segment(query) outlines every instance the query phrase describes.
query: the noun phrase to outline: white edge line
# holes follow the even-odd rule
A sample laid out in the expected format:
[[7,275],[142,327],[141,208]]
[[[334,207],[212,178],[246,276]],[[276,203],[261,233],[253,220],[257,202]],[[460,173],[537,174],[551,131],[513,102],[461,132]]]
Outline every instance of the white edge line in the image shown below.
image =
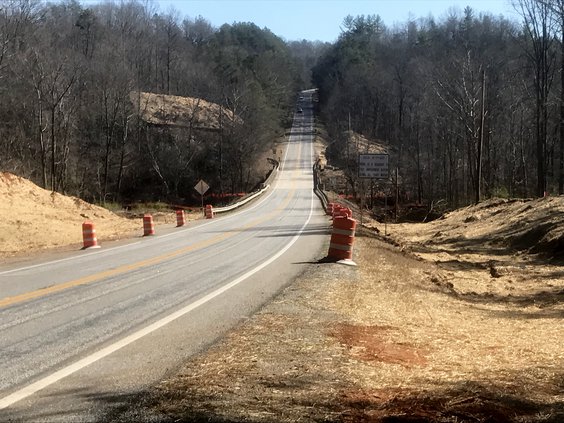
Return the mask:
[[156,236],[154,239],[160,239],[181,234],[181,233],[210,225],[217,222],[217,221],[222,220],[228,219],[238,215],[242,213],[250,211],[259,206],[270,197],[273,193],[271,190],[267,195],[261,198],[261,200],[254,205],[244,210],[241,210],[233,214],[228,215],[220,218],[215,218],[201,224],[188,228],[178,231],[172,232],[168,234]]
[[90,365],[149,334],[157,330],[201,306],[235,286],[261,270],[273,262],[286,252],[298,239],[311,219],[313,212],[313,195],[311,198],[309,216],[298,232],[285,247],[261,264],[242,275],[238,278],[210,293],[198,300],[144,328],[104,348],[33,383],[7,396],[0,399],[0,410],[6,408],[15,403],[22,400],[72,374]]

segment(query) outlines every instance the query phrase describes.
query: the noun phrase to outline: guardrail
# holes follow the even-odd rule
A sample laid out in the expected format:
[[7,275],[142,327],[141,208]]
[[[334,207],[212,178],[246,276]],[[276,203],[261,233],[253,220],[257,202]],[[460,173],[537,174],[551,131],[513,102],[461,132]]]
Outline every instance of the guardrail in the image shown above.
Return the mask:
[[238,202],[228,206],[222,207],[214,207],[213,209],[214,213],[221,213],[230,211],[242,206],[246,204],[252,200],[265,192],[270,186],[271,185],[266,185],[258,191],[254,193],[253,193],[244,199]]
[[327,211],[328,203],[329,203],[328,198],[322,188],[319,175],[320,169],[317,161],[313,166],[314,188],[314,192],[319,198],[322,204],[322,206],[325,212]]
[[221,213],[230,211],[242,206],[259,196],[269,189],[271,183],[276,176],[278,172],[279,168],[279,162],[273,159],[268,158],[269,162],[273,164],[274,166],[268,177],[266,179],[262,184],[262,188],[246,197],[240,201],[228,206],[222,207],[214,207],[214,213]]

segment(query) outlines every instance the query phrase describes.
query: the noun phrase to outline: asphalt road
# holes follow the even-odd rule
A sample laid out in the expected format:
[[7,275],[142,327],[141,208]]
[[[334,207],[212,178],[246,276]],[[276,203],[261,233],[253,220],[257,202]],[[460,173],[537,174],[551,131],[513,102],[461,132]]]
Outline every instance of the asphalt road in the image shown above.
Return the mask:
[[303,112],[296,113],[277,180],[266,194],[240,211],[211,220],[192,223],[189,227],[170,230],[165,234],[149,237],[112,248],[88,250],[49,262],[29,262],[16,268],[0,267],[0,420],[33,421],[102,421],[130,406],[142,393],[175,369],[186,359],[204,349],[254,312],[286,286],[312,262],[323,257],[328,243],[328,222],[312,189],[313,148],[311,98],[305,93]]

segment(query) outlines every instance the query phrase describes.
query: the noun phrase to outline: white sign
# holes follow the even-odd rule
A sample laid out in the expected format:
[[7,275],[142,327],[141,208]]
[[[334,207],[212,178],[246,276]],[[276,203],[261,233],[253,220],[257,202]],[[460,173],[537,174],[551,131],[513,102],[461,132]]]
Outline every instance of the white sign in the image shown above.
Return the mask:
[[206,181],[200,180],[196,185],[194,188],[199,194],[203,196],[208,190],[209,189],[209,185],[205,182]]
[[358,174],[359,178],[385,179],[389,178],[389,169],[388,164],[389,154],[359,154],[358,165]]

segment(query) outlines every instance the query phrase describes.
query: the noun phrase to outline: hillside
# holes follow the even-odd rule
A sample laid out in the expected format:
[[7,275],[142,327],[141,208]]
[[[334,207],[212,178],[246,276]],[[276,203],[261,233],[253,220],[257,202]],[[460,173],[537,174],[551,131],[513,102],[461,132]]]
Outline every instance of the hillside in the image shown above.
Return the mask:
[[[367,228],[358,228],[353,257],[358,268],[323,262],[315,263],[300,278],[254,316],[250,317],[221,341],[185,363],[178,373],[173,372],[122,416],[111,421],[253,421],[257,422],[284,421],[391,421],[398,416],[426,422],[492,421],[553,423],[562,422],[562,393],[564,284],[562,258],[564,227],[564,197],[530,200],[492,200],[451,212],[438,220],[424,224],[383,224],[372,221]],[[140,219],[132,221],[78,199],[50,192],[12,174],[0,173],[0,257],[72,243],[81,242],[80,224],[87,218],[96,222],[100,240],[140,233]],[[390,240],[402,249],[381,242],[377,238]]]

